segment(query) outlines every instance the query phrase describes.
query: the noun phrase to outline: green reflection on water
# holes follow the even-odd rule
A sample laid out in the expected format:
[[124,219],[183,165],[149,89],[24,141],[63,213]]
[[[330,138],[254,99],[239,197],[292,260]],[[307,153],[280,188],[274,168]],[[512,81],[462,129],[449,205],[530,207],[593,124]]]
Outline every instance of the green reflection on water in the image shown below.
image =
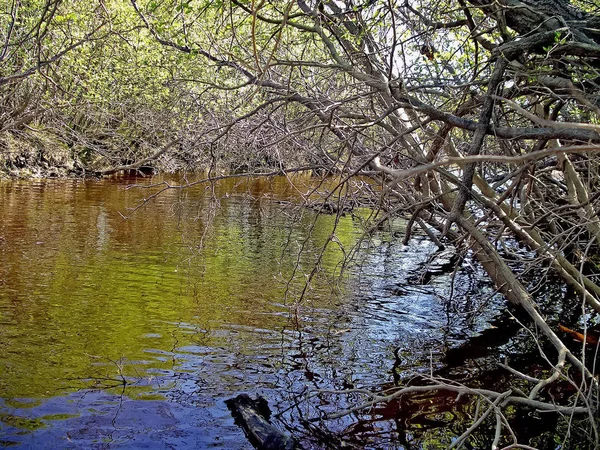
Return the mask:
[[350,218],[341,218],[335,233],[340,245],[330,245],[320,260],[318,255],[333,231],[335,217],[316,217],[311,211],[283,210],[273,199],[297,200],[287,179],[221,182],[213,191],[202,188],[169,191],[124,219],[149,191],[125,188],[125,181],[56,181],[0,184],[0,254],[2,261],[0,272],[0,396],[4,398],[43,398],[83,387],[113,388],[117,392],[125,385],[137,385],[139,398],[161,398],[154,383],[160,370],[177,367],[173,352],[189,345],[204,349],[205,354],[236,352],[241,354],[264,353],[264,341],[250,333],[230,334],[230,326],[279,331],[289,325],[288,293],[297,294],[316,261],[320,261],[323,276],[316,276],[308,301],[327,307],[332,295],[326,278],[338,269],[346,248],[351,248],[359,232]]
[[6,414],[0,414],[0,422],[13,427],[31,431],[41,428],[46,427],[43,421],[39,419],[29,419],[22,417],[14,415]]
[[40,420],[45,421],[54,421],[65,420],[78,417],[81,416],[78,414],[50,414],[52,415],[47,415],[40,417]]

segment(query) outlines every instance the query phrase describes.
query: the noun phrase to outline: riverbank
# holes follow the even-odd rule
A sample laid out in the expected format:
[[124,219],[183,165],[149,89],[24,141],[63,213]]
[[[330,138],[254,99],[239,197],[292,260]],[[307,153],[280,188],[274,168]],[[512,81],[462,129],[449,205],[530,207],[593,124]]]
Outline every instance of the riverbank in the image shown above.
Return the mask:
[[[110,149],[106,143],[96,142],[95,146],[85,146],[63,138],[44,128],[35,129],[30,127],[17,133],[0,133],[0,179],[42,179],[98,177],[114,168],[140,161],[152,155],[152,151],[148,148]],[[157,172],[171,173],[181,169],[196,170],[199,165],[195,166],[184,160],[176,150],[172,151],[156,159],[150,159],[147,164],[137,169],[141,175]]]

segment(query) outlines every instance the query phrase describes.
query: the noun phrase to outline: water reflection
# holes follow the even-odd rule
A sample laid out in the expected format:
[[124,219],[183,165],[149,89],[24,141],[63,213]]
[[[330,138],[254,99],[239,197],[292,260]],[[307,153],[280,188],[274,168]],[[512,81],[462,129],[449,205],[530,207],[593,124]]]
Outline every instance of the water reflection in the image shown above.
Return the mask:
[[[362,222],[351,217],[316,216],[313,211],[291,208],[273,200],[294,202],[311,190],[310,179],[297,178],[295,187],[285,178],[220,182],[215,185],[168,191],[133,212],[154,190],[125,189],[131,183],[158,183],[162,178],[149,180],[57,181],[0,183],[0,369],[0,443],[49,448],[83,448],[104,443],[111,448],[154,446],[186,448],[244,448],[249,446],[233,424],[222,400],[240,392],[262,392],[284,411],[296,401],[292,396],[307,389],[369,386],[390,381],[399,369],[426,368],[432,355],[440,355],[445,347],[478,325],[449,317],[441,295],[430,289],[398,292],[416,266],[425,263],[433,248],[424,239],[407,248],[385,233],[365,254],[362,266],[348,277],[336,278],[345,254],[359,242]],[[319,269],[300,306],[295,303],[316,263]],[[322,248],[335,231],[335,242],[321,255]],[[404,355],[403,363],[394,362],[394,352]]]

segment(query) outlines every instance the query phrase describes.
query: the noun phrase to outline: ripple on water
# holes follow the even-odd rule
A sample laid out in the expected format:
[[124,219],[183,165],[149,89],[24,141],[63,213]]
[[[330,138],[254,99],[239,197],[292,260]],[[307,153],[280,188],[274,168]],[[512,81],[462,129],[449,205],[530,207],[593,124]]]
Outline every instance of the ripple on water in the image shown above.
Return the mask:
[[[268,396],[275,408],[287,411],[297,396],[317,388],[371,387],[389,383],[396,368],[408,372],[430,367],[441,359],[443,348],[467,326],[467,319],[448,319],[448,310],[471,310],[481,306],[458,299],[447,303],[447,281],[426,283],[416,275],[436,248],[420,237],[403,247],[388,232],[375,236],[378,241],[364,243],[362,266],[350,269],[348,277],[333,283],[333,274],[338,273],[343,252],[336,247],[319,256],[324,243],[331,235],[336,218],[326,216],[316,219],[310,210],[288,220],[291,213],[272,201],[248,201],[247,195],[267,192],[274,198],[290,199],[287,180],[276,180],[269,187],[227,183],[215,187],[221,208],[214,210],[204,190],[173,192],[124,219],[143,195],[112,181],[0,184],[0,235],[6,238],[0,249],[3,262],[0,269],[0,429],[3,444],[12,442],[24,448],[250,448],[222,401],[243,391]],[[359,222],[343,216],[334,231],[343,248],[352,248],[361,230]],[[321,266],[302,302],[294,304],[317,258]],[[28,406],[12,399],[23,398],[37,399]]]

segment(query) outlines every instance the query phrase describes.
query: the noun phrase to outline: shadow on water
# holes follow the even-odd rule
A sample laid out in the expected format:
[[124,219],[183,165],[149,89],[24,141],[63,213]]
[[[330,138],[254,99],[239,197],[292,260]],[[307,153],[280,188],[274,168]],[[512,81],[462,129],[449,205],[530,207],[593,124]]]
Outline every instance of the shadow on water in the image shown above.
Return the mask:
[[[305,420],[351,406],[358,398],[325,394],[307,396],[316,390],[366,388],[378,390],[432,374],[496,386],[508,381],[491,361],[502,356],[528,359],[534,352],[518,338],[520,328],[480,271],[468,260],[456,274],[440,269],[447,263],[428,240],[418,236],[407,246],[400,244],[401,222],[363,242],[360,210],[341,218],[337,224],[332,216],[317,216],[312,209],[292,208],[311,187],[311,179],[297,178],[293,187],[287,179],[227,181],[214,185],[166,192],[131,214],[142,198],[149,197],[153,189],[125,189],[129,185],[164,181],[160,176],[149,179],[123,178],[99,181],[0,182],[0,446],[19,448],[252,448],[234,422],[223,400],[243,392],[268,398],[277,425],[290,431],[304,448],[442,448],[463,431],[473,416],[475,404],[446,393],[412,396],[334,421],[310,423]],[[345,254],[358,244],[360,261],[339,277]],[[320,266],[301,304],[295,302],[317,260]],[[334,232],[335,243],[319,254]],[[540,435],[548,430],[532,417]],[[489,436],[476,437],[484,445]]]

